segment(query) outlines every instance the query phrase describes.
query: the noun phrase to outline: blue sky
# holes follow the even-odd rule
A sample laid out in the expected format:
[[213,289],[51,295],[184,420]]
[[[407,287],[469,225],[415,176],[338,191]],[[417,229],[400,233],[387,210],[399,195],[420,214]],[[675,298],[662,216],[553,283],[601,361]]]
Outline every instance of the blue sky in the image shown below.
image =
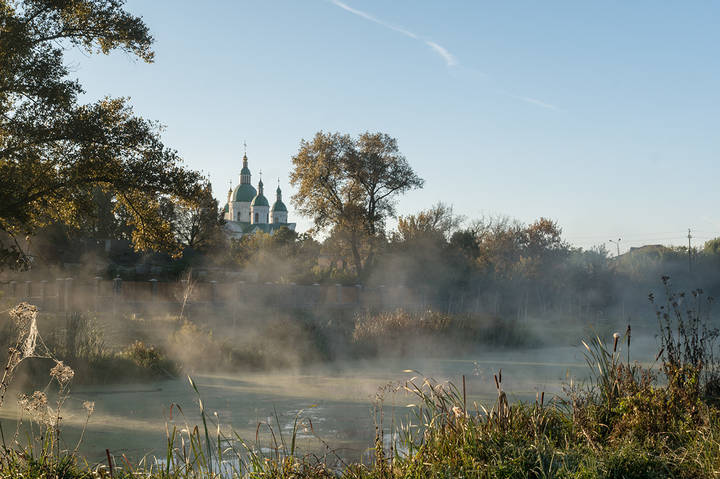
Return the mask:
[[[156,63],[147,65],[118,52],[106,58],[73,52],[68,56],[90,99],[109,95],[130,97],[137,113],[165,124],[164,140],[183,155],[188,166],[203,170],[211,178],[216,196],[224,200],[230,180],[237,182],[245,140],[255,184],[260,168],[271,195],[279,177],[287,201],[293,192],[287,182],[292,158],[302,138],[309,139],[319,130],[347,132],[382,131],[395,137],[409,162],[426,181],[425,188],[401,197],[397,212],[408,215],[442,200],[467,218],[503,214],[529,223],[542,215],[558,221],[571,243],[586,247],[622,237],[622,248],[654,243],[686,244],[687,228],[693,228],[696,243],[720,235],[717,155],[720,148],[720,63],[718,59],[720,3],[636,1],[570,2],[505,1],[498,2],[315,0],[198,1],[136,0],[127,2],[128,10],[144,18],[156,38]],[[310,226],[307,219],[299,218],[286,200],[300,231]]]

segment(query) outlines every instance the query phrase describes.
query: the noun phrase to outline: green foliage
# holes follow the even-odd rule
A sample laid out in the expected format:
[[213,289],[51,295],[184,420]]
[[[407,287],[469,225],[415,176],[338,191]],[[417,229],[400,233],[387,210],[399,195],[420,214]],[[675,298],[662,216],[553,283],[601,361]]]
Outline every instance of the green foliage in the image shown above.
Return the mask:
[[132,361],[135,365],[142,370],[148,372],[144,375],[157,376],[164,376],[169,377],[176,376],[178,371],[176,364],[168,359],[164,352],[153,346],[144,344],[142,341],[135,341],[124,350],[118,353],[118,357]]
[[83,91],[79,82],[70,78],[70,69],[62,62],[65,48],[78,47],[90,53],[120,50],[150,62],[153,57],[151,46],[153,40],[141,19],[124,12],[122,0],[24,1],[0,0],[0,264],[28,267],[24,237],[47,225],[58,222],[79,228],[96,213],[94,204],[97,188],[116,199],[115,209],[127,214],[127,224],[133,227],[132,238],[138,249],[163,249],[178,254],[179,248],[170,225],[160,214],[159,198],[164,197],[195,203],[205,187],[200,173],[185,170],[177,153],[161,144],[158,124],[136,117],[125,99],[106,98],[91,104],[79,104],[79,96]]
[[715,238],[708,241],[704,244],[703,253],[710,255],[720,255],[720,238]]
[[[226,433],[216,419],[206,413],[197,386],[190,380],[196,393],[203,423],[195,427],[168,427],[165,462],[145,461],[139,465],[116,460],[112,477],[145,477],[149,479],[221,478],[218,466],[225,459],[227,477],[278,478],[318,478],[417,479],[431,477],[505,478],[716,478],[720,456],[720,409],[706,397],[692,393],[694,386],[685,381],[683,389],[673,382],[673,369],[663,365],[664,381],[657,380],[655,373],[637,364],[630,364],[626,354],[631,342],[630,330],[623,336],[614,336],[609,344],[598,337],[586,345],[588,365],[593,380],[584,386],[570,385],[569,397],[547,399],[540,393],[534,403],[509,403],[503,387],[501,371],[495,377],[497,400],[491,407],[467,404],[465,388],[418,377],[378,393],[375,457],[370,463],[331,464],[331,454],[322,458],[297,455],[296,446],[297,432],[313,426],[299,411],[288,434],[276,415],[257,426],[273,439],[268,453],[262,453],[257,433],[254,444],[233,433]],[[36,449],[4,448],[0,453],[0,466],[7,477],[110,477],[108,465],[83,465],[75,455],[55,452],[52,441]],[[395,416],[389,430],[383,422],[383,397],[387,393],[408,395],[415,404],[410,406],[411,417],[398,422]],[[692,329],[675,340],[681,362],[695,356]],[[427,318],[430,331],[442,330],[448,320],[440,315]],[[133,356],[145,359],[155,356],[146,346],[135,345]],[[391,320],[394,328],[413,321],[406,315]],[[696,374],[694,378],[702,384],[704,375]],[[179,408],[171,409],[171,414],[183,414]]]
[[[383,233],[387,217],[394,215],[394,205],[398,195],[423,186],[423,180],[415,173],[399,150],[395,139],[385,134],[365,132],[354,140],[348,135],[318,132],[312,141],[302,141],[298,152],[293,158],[293,170],[290,177],[292,185],[298,189],[292,200],[300,213],[312,218],[317,230],[332,229],[337,237],[346,244],[357,275],[361,276],[366,263],[372,264],[375,243]],[[368,251],[363,253],[363,246]]]
[[198,196],[190,201],[181,199],[165,197],[161,199],[160,210],[162,216],[169,224],[177,242],[181,247],[193,250],[197,252],[206,252],[223,247],[225,242],[225,237],[221,227],[224,222],[216,200],[212,197],[212,192],[209,186],[205,186],[200,192]]
[[281,227],[271,235],[261,232],[255,233],[230,242],[229,255],[233,265],[242,267],[246,272],[257,275],[258,281],[278,281],[282,283],[289,283],[293,282],[302,283],[315,282],[316,278],[315,270],[321,249],[321,245],[308,234],[300,235],[286,227]]

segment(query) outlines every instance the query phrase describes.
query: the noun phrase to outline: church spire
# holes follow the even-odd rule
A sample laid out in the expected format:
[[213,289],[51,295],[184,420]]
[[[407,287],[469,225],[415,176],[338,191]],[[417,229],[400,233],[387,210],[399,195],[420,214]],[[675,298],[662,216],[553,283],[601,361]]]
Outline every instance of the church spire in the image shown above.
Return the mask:
[[243,157],[243,167],[241,171],[240,178],[240,184],[251,184],[251,174],[248,165],[248,161],[246,149],[246,143],[243,144],[245,149]]

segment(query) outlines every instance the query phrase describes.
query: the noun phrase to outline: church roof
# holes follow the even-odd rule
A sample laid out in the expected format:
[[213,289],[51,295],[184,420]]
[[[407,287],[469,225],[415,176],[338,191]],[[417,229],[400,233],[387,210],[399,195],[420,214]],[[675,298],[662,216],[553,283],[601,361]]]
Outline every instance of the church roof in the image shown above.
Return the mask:
[[285,205],[282,201],[282,193],[279,184],[279,177],[278,179],[278,186],[276,192],[276,201],[273,205],[272,210],[274,212],[287,212],[287,209]]
[[256,196],[252,200],[251,206],[269,206],[269,202],[265,197],[263,193],[263,183],[261,179],[258,184],[258,192]]
[[251,206],[269,206],[269,203],[265,196],[260,193],[252,199]]
[[235,189],[232,194],[232,201],[239,202],[251,202],[256,197],[257,193],[256,189],[250,184],[239,184]]
[[286,212],[288,211],[285,205],[282,201],[278,200],[273,204],[272,211],[275,212]]

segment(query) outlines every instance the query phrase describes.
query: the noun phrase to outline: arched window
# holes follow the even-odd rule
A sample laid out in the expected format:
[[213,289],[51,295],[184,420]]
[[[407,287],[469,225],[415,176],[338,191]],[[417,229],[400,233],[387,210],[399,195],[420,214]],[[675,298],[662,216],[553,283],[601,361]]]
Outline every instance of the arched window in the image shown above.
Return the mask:
[[239,211],[237,214],[237,221],[241,221],[241,214]]
[[255,221],[253,222],[258,223],[259,221],[259,213],[256,212],[255,215]]

